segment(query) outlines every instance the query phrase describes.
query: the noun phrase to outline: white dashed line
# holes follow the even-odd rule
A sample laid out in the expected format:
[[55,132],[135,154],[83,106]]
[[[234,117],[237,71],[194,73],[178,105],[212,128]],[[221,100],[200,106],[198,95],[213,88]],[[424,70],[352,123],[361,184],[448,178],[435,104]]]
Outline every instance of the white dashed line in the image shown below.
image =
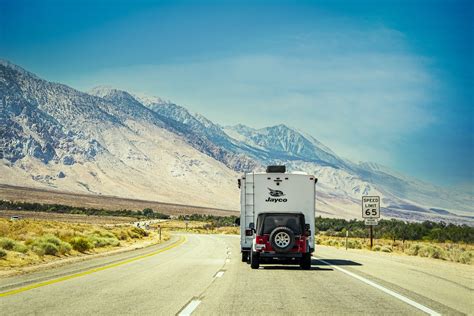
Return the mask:
[[201,301],[196,299],[194,300],[193,300],[177,315],[182,316],[190,316],[193,312],[198,306],[201,302]]
[[358,275],[349,271],[334,265],[332,265],[324,260],[317,258],[313,258],[319,261],[324,263],[329,266],[359,280],[388,294],[426,313],[430,315],[436,316],[440,316],[441,314],[427,307],[408,298],[404,296],[382,286],[376,283]]
[[223,276],[224,275],[224,271],[220,271],[216,273],[215,278],[219,278]]

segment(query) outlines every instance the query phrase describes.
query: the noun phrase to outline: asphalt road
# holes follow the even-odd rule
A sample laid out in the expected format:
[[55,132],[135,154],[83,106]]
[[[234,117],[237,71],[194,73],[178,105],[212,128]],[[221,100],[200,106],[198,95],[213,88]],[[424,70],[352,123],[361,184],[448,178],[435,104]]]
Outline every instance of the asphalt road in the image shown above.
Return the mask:
[[[243,315],[342,314],[403,314],[407,315],[426,314],[421,308],[425,307],[428,311],[446,314],[472,313],[472,273],[466,280],[461,274],[472,270],[471,266],[463,267],[459,278],[447,279],[431,270],[426,271],[421,267],[382,256],[371,258],[370,254],[320,247],[315,254],[324,260],[314,259],[312,270],[304,271],[294,266],[262,265],[260,269],[254,271],[245,263],[240,262],[239,243],[238,236],[188,234],[175,237],[167,244],[108,258],[95,260],[40,273],[0,280],[0,305],[1,315],[173,315],[177,314],[210,315],[239,314]],[[458,292],[442,300],[444,293],[454,289]],[[435,289],[449,283],[449,289]],[[430,292],[424,289],[431,286]]]

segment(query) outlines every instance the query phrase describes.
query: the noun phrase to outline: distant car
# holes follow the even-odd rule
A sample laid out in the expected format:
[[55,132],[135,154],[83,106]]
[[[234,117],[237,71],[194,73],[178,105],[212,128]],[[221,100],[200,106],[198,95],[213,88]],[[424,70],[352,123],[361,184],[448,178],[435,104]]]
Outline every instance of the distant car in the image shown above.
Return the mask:
[[10,219],[12,221],[16,221],[21,219],[21,216],[11,216]]

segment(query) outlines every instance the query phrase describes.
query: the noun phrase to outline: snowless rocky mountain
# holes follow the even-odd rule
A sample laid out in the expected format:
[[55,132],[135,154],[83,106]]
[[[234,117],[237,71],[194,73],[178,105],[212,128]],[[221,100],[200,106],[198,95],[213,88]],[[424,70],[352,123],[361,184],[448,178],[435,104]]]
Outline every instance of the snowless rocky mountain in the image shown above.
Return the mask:
[[107,87],[97,87],[87,94],[63,85],[43,80],[19,67],[4,61],[0,63],[0,95],[7,128],[2,131],[2,138],[6,143],[5,158],[1,166],[1,182],[8,184],[54,187],[63,190],[94,193],[238,210],[238,190],[235,184],[239,173],[246,171],[262,171],[267,164],[286,164],[289,170],[313,173],[319,178],[317,189],[317,210],[321,215],[351,218],[360,218],[360,200],[362,195],[381,195],[383,216],[416,220],[441,220],[462,223],[472,223],[472,192],[455,192],[402,175],[375,163],[353,163],[342,158],[312,136],[284,125],[255,129],[242,125],[221,127],[199,114],[189,112],[186,108],[160,98],[136,94]]

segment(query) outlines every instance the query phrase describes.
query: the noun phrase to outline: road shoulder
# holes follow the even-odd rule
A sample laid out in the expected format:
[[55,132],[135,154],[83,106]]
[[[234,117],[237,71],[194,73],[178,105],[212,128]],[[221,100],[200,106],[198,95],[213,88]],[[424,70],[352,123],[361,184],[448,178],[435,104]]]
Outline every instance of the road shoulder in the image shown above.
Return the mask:
[[25,274],[8,276],[0,278],[0,293],[39,282],[46,282],[46,281],[71,275],[93,269],[96,269],[108,265],[113,264],[136,257],[154,253],[176,243],[180,240],[180,236],[172,235],[170,239],[162,243],[149,245],[145,247],[126,249],[119,249],[119,251],[103,253],[95,255],[75,258],[79,260],[59,263],[55,265],[51,265],[41,271],[37,270]]
[[[474,304],[472,299],[474,268],[473,266],[433,259],[382,253],[359,250],[347,250],[324,246],[317,246],[315,254],[316,258],[339,263],[341,268],[361,276],[414,300],[444,314],[470,314],[474,309]],[[344,262],[354,262],[358,264],[344,264]]]

